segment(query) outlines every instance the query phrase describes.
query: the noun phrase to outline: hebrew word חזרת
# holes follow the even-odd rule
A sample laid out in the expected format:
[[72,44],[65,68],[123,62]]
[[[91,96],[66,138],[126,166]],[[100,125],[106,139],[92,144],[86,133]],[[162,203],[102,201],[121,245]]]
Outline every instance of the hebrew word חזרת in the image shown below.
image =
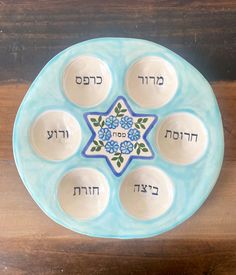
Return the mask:
[[78,187],[74,187],[74,189],[73,196],[78,195],[83,195],[81,194],[88,195],[99,195],[99,187],[88,187],[76,186]]

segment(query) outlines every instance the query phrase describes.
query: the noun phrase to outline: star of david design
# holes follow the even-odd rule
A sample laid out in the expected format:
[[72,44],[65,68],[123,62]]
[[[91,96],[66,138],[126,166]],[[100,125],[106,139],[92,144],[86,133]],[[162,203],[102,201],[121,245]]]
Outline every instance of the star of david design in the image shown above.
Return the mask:
[[92,133],[91,137],[82,152],[83,156],[91,158],[105,158],[112,171],[116,176],[121,176],[133,159],[151,159],[155,156],[147,139],[147,136],[157,121],[157,117],[155,115],[145,114],[138,114],[133,111],[125,98],[120,95],[106,112],[93,112],[85,113],[84,117]]

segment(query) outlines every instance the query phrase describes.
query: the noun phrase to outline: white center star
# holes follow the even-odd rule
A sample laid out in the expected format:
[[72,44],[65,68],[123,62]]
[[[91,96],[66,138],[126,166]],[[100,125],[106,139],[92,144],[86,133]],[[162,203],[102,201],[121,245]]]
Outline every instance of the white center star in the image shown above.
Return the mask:
[[85,157],[100,158],[105,158],[109,166],[115,175],[120,176],[125,170],[133,159],[149,159],[154,157],[153,152],[151,147],[146,138],[148,134],[158,119],[155,115],[141,114],[134,113],[125,98],[120,96],[116,100],[112,105],[107,112],[104,113],[100,112],[86,113],[85,118],[92,133],[92,135],[89,141],[83,150],[83,154]]

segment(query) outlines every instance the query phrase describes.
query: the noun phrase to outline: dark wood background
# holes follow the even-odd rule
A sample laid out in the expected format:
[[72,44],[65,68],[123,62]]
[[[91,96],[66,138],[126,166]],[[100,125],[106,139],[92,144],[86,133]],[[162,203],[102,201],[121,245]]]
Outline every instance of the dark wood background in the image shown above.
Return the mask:
[[214,0],[206,1],[156,1],[152,0],[118,1],[81,0],[73,1],[23,1],[1,0],[0,5],[0,32],[1,44],[0,59],[1,63],[0,74],[0,80],[6,80],[13,79],[27,81],[32,81],[42,67],[49,60],[56,54],[68,46],[90,38],[107,36],[132,37],[147,39],[164,45],[182,56],[204,74],[208,80],[235,80],[236,64],[236,30],[235,26],[236,6],[236,1],[218,1]]
[[[156,1],[152,0],[120,1],[83,0],[73,1],[58,0],[54,1],[26,1],[0,0],[0,7],[0,197],[0,274],[152,274],[236,274],[236,89],[236,1]],[[44,65],[56,54],[71,45],[87,39],[106,36],[143,38],[163,45],[179,54],[196,67],[212,83],[222,114],[225,133],[225,158],[221,175],[211,195],[198,212],[187,221],[170,232],[150,239],[126,240],[96,239],[74,233],[54,223],[38,209],[25,189],[18,175],[13,159],[11,143],[12,128],[16,112],[30,84]]]

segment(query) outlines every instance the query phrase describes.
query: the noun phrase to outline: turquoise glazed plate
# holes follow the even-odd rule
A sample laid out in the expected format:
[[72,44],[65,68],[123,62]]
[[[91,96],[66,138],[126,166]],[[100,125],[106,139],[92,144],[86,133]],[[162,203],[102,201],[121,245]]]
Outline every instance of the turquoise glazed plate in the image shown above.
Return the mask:
[[149,237],[170,230],[190,217],[204,202],[215,184],[222,165],[224,146],[222,122],[218,106],[210,85],[196,69],[183,59],[168,49],[149,41],[125,38],[101,38],[87,41],[74,45],[55,56],[43,69],[32,84],[21,105],[16,117],[13,135],[13,147],[15,160],[21,179],[34,200],[49,217],[59,224],[74,231],[91,236],[114,238],[136,238]]

